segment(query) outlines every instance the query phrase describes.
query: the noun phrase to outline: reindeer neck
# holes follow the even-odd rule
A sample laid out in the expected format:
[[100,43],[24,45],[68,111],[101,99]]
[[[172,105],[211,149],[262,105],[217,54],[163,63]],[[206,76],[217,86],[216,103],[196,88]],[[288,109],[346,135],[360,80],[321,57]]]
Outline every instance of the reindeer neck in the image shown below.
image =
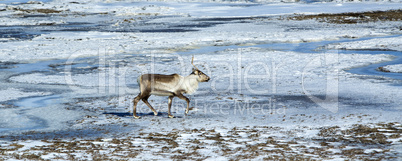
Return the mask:
[[184,78],[184,87],[187,94],[192,94],[198,89],[198,85],[199,81],[198,80],[198,76],[193,74],[189,75]]

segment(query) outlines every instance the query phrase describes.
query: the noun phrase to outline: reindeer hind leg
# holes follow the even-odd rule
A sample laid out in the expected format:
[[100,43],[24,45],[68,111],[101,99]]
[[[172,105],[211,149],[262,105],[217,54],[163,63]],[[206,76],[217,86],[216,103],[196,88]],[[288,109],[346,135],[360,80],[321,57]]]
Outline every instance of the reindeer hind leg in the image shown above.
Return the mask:
[[142,99],[142,100],[153,112],[156,117],[158,114],[158,112],[152,107],[148,101],[148,98],[151,96],[149,95],[143,98]]
[[138,102],[142,99],[141,96],[142,98],[141,92],[138,96],[133,99],[133,117],[137,119],[138,119],[141,117],[136,114],[136,109]]

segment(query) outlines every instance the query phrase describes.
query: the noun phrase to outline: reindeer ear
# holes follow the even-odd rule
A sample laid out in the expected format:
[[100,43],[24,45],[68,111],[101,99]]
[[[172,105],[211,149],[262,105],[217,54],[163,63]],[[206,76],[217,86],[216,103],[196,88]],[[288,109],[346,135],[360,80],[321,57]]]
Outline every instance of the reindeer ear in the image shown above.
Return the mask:
[[194,74],[198,74],[198,70],[194,68],[192,68],[192,73]]

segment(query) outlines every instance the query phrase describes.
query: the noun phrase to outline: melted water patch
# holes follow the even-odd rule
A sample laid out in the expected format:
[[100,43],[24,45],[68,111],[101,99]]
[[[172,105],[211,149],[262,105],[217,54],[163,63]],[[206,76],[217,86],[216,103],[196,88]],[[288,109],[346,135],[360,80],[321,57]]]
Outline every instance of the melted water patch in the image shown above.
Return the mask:
[[[1,120],[0,132],[23,131],[30,130],[34,130],[47,128],[49,126],[47,121],[40,115],[35,115],[35,111],[43,107],[46,107],[54,104],[61,103],[57,99],[62,97],[58,95],[50,95],[46,96],[40,96],[24,98],[14,102],[15,108],[4,109],[3,108],[0,117],[5,119]],[[42,113],[45,114],[47,113]]]

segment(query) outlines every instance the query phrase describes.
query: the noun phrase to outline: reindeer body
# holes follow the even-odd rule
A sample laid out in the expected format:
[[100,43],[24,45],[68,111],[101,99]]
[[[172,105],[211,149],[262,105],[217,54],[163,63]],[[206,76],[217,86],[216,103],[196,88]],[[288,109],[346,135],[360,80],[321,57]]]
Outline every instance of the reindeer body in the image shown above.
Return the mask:
[[[210,78],[194,66],[195,68],[191,74],[185,77],[178,74],[167,75],[157,74],[145,74],[138,77],[137,81],[139,85],[140,91],[139,95],[133,99],[134,106],[133,109],[133,116],[136,118],[140,118],[136,113],[136,108],[139,101],[142,100],[154,113],[155,116],[159,113],[149,104],[148,99],[151,95],[164,96],[169,96],[168,107],[168,114],[170,118],[175,117],[170,112],[173,97],[178,97],[181,99],[186,100],[187,106],[185,113],[188,114],[189,110],[189,106],[190,100],[182,94],[193,94],[198,88],[198,82],[207,82]],[[193,59],[192,63],[193,65]]]
[[190,75],[186,77],[176,74],[169,75],[153,74],[145,74],[138,77],[137,81],[140,87],[140,91],[143,92],[147,93],[151,95],[164,96],[174,96],[177,92],[181,93],[192,94],[198,89],[198,83],[197,76],[193,75]]

